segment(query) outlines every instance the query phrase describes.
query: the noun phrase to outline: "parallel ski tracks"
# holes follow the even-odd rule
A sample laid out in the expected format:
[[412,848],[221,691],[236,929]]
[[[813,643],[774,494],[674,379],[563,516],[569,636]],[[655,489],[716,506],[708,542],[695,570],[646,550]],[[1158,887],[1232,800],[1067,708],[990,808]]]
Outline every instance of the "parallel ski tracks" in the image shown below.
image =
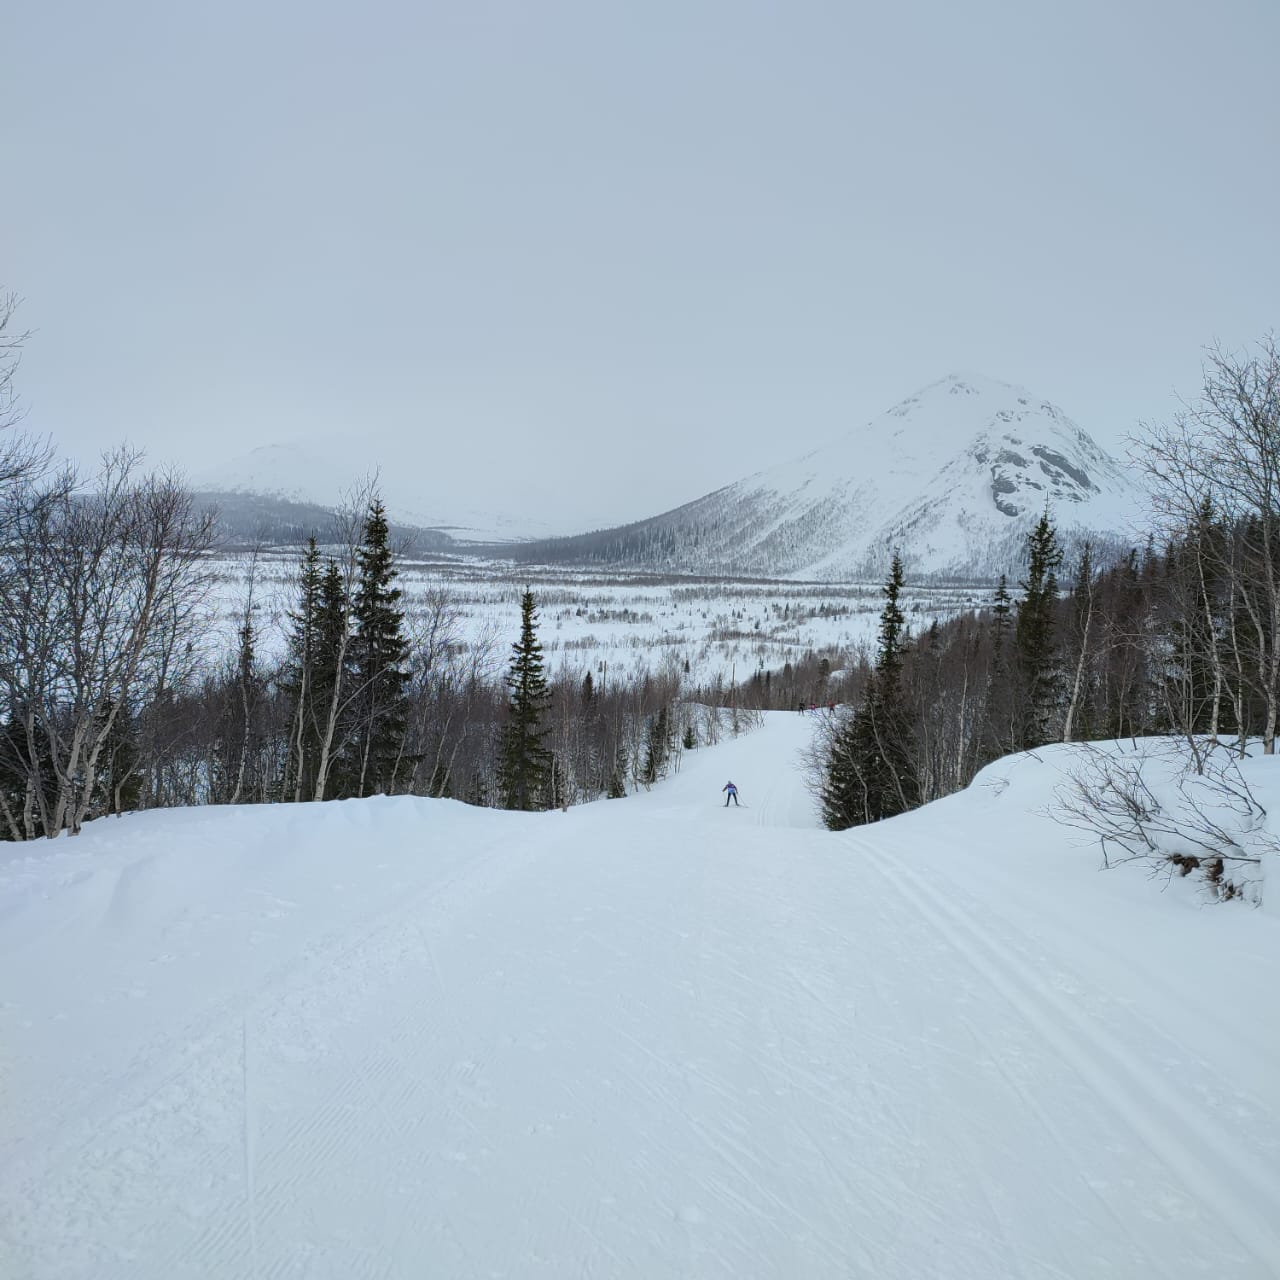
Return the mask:
[[[94,1167],[106,1142],[118,1141],[146,1160],[147,1147],[138,1143],[139,1131],[155,1124],[172,1126],[172,1140],[184,1140],[175,1117],[180,1096],[188,1112],[194,1099],[232,1098],[244,1110],[238,1176],[245,1181],[245,1217],[228,1219],[172,1255],[173,1275],[204,1275],[215,1258],[220,1273],[270,1277],[278,1272],[257,1265],[258,1241],[282,1205],[278,1196],[264,1193],[290,1189],[270,1183],[271,1168],[258,1168],[257,1136],[250,1111],[255,1087],[252,1036],[268,1011],[281,1008],[317,988],[397,931],[416,930],[415,938],[407,941],[419,951],[433,990],[438,993],[440,981],[432,951],[421,934],[422,915],[445,905],[456,892],[484,887],[486,873],[497,861],[506,875],[540,853],[536,842],[513,861],[510,840],[498,836],[483,851],[440,879],[431,879],[397,902],[374,907],[341,932],[321,937],[288,962],[266,973],[253,994],[238,993],[204,1009],[185,1027],[154,1038],[124,1072],[105,1078],[67,1111],[46,1120],[47,1127],[28,1133],[22,1149],[27,1157],[14,1162],[0,1177],[0,1200],[6,1205],[4,1231],[20,1250],[29,1222],[52,1212],[55,1201],[83,1206],[96,1200]],[[325,1127],[321,1146],[331,1155],[339,1152],[352,1115],[346,1095],[373,1086],[389,1064],[372,1055],[344,1076],[344,1097],[334,1098],[284,1138],[286,1147]],[[210,1185],[223,1176],[206,1153],[194,1158]],[[413,1016],[406,1014],[395,1026],[400,1032]],[[234,1079],[227,1075],[228,1063],[235,1063]]]
[[[1272,1275],[1280,1276],[1280,1171],[1235,1137],[1221,1131],[1196,1108],[1197,1100],[1179,1095],[1157,1067],[1134,1054],[1099,1018],[1077,1008],[1034,977],[1015,947],[999,938],[1017,931],[1012,923],[991,913],[982,920],[990,929],[983,932],[905,859],[895,859],[885,880],[892,883],[986,984],[1004,998],[1095,1094],[1182,1181],[1192,1199],[1209,1210]],[[869,842],[856,838],[873,857],[880,854]]]

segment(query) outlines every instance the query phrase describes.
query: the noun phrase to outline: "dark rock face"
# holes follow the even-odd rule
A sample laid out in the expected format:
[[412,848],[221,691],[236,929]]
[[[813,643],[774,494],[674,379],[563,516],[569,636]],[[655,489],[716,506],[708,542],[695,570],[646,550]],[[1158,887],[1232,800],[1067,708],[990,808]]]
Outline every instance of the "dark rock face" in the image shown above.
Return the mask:
[[1010,479],[997,473],[993,467],[993,479],[991,489],[992,500],[997,509],[1003,514],[1010,517],[1017,517],[1021,512],[1021,508],[1001,500],[1003,495],[1017,493],[1017,485]]
[[[1034,446],[1031,451],[1040,461],[1041,468],[1050,479],[1061,482],[1064,476],[1068,477],[1083,492],[1099,492],[1098,488],[1085,471],[1074,466],[1059,453],[1041,446]],[[1083,494],[1073,496],[1075,501],[1082,501]]]

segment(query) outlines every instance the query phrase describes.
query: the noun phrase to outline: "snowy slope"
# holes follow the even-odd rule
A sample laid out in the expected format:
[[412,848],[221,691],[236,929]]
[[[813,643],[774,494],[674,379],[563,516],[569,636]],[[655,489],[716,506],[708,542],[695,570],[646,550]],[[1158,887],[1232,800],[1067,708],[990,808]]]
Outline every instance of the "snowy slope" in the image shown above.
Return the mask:
[[633,549],[634,559],[688,570],[836,580],[882,578],[897,548],[910,575],[986,580],[1019,569],[1027,532],[1048,506],[1070,551],[1085,539],[1128,547],[1136,537],[1147,499],[1133,475],[1056,407],[1019,387],[968,374],[944,377],[862,427],[805,456],[755,474],[668,513],[620,531],[614,540]]
[[[1264,1277],[1280,1275],[1279,922],[1239,905],[1201,908],[1185,884],[1161,894],[1141,874],[1106,873],[1042,812],[1057,771],[1054,752],[1002,761],[966,793],[874,829],[834,835],[819,830],[794,762],[813,721],[777,712],[760,732],[686,755],[680,775],[643,796],[542,815],[514,815],[410,799],[161,813],[94,823],[79,840],[6,849],[0,868],[0,1012],[5,1060],[0,1167],[0,1275],[43,1277],[744,1277]],[[724,810],[718,788],[732,775],[748,808]]]

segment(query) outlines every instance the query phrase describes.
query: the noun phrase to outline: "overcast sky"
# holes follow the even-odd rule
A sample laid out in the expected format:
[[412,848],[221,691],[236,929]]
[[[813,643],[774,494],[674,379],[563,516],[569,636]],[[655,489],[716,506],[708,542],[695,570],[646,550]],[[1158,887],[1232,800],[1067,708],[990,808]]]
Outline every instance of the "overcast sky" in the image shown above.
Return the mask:
[[651,514],[826,442],[953,369],[1028,385],[1109,445],[1197,388],[1205,343],[1243,347],[1280,322],[1280,5],[1277,0],[800,2],[329,3],[39,2],[8,7],[0,52],[0,286],[18,292],[31,338],[18,379],[32,426],[81,456],[127,438],[194,471],[260,444],[314,434],[345,439],[431,499],[474,489],[485,504],[545,505],[594,523]]

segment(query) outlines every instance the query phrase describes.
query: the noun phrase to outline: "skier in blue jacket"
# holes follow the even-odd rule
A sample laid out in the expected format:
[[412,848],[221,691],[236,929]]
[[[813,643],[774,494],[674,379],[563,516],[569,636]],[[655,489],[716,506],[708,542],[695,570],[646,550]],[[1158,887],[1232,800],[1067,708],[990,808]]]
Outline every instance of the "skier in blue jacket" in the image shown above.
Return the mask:
[[736,786],[732,781],[728,781],[722,791],[727,793],[724,807],[728,807],[731,798],[736,808],[739,805]]

